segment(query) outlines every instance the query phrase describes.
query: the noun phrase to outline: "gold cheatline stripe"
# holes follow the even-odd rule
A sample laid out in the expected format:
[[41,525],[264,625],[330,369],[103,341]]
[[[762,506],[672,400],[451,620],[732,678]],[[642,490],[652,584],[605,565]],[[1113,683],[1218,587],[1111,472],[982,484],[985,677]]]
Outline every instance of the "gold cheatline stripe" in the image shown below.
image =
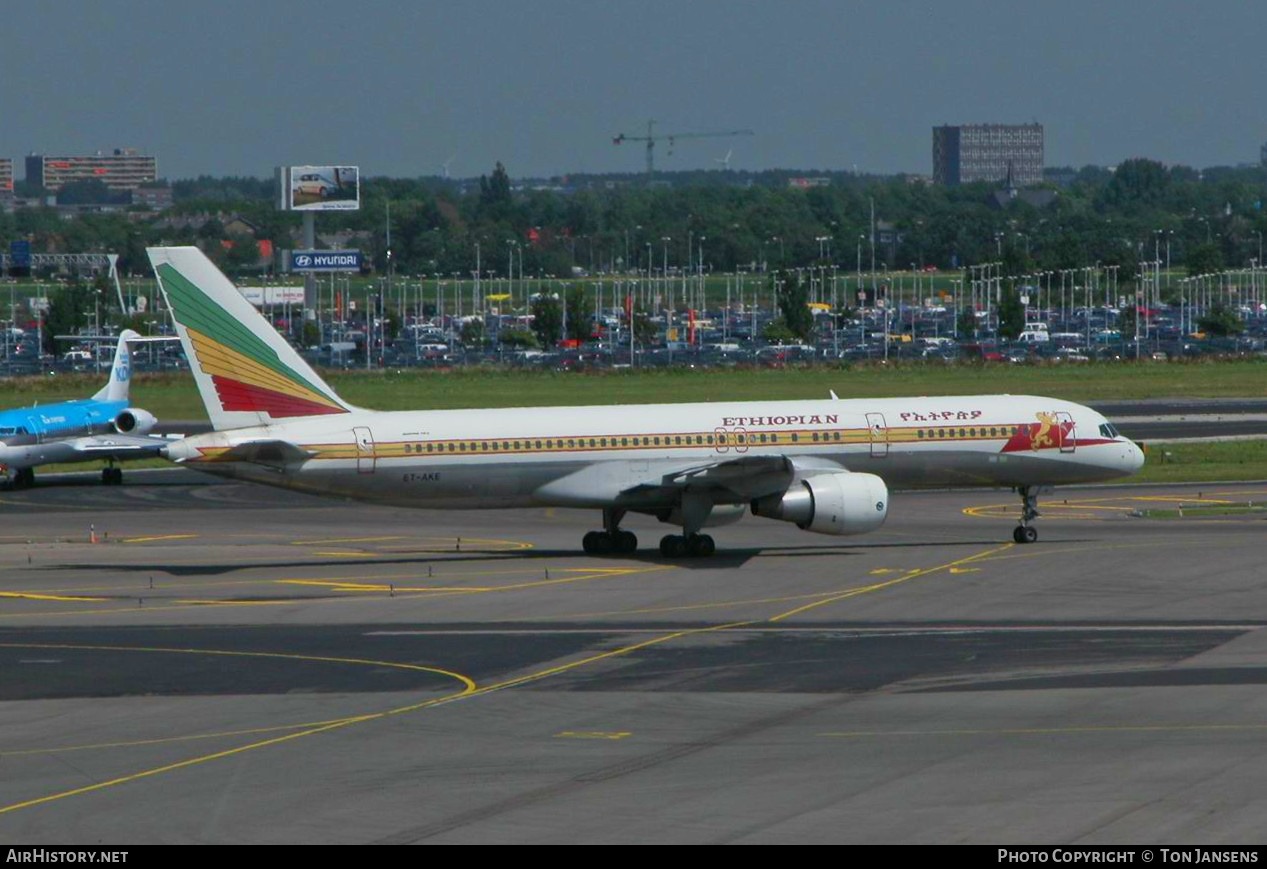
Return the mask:
[[187,329],[203,371],[211,375],[218,375],[330,407],[340,406],[324,395],[296,382],[194,330]]
[[[539,453],[584,453],[642,450],[687,449],[716,451],[719,446],[736,452],[773,447],[824,447],[871,444],[870,429],[807,429],[803,430],[768,432],[746,432],[744,442],[739,442],[733,432],[728,433],[726,443],[718,444],[715,432],[656,434],[514,438],[464,438],[423,441],[416,440],[377,442],[372,453],[361,452],[354,445],[336,444],[302,444],[303,449],[316,452],[314,459],[321,460],[364,458],[389,458],[426,455],[430,457],[512,455]],[[938,444],[1006,440],[1014,436],[1017,425],[995,426],[965,426],[964,431],[976,430],[978,434],[944,437],[919,437],[918,432],[930,430],[928,426],[893,428],[887,429],[887,436],[873,443],[891,445],[915,443]],[[230,448],[205,448],[206,461],[214,461]],[[430,452],[420,449],[405,450],[406,445],[424,448],[428,443],[436,448]],[[653,439],[658,436],[664,443],[641,444],[642,438]],[[637,442],[623,445],[615,442],[623,437]],[[768,437],[777,436],[779,440],[757,441],[762,434]],[[666,442],[681,436],[687,442],[679,444]],[[503,448],[499,445],[517,442],[522,446]],[[576,442],[576,446],[565,446],[561,442],[570,440]],[[1003,433],[993,435],[988,433],[989,427]],[[951,427],[940,426],[933,429],[952,431]],[[705,438],[703,443],[694,443],[696,437]],[[483,445],[499,444],[497,450]],[[609,442],[606,446],[596,443],[604,439]],[[595,440],[596,446],[588,446],[590,440]],[[819,440],[812,440],[815,433],[819,434]],[[541,447],[532,446],[539,441],[543,443]],[[1053,442],[1048,449],[1059,446]]]

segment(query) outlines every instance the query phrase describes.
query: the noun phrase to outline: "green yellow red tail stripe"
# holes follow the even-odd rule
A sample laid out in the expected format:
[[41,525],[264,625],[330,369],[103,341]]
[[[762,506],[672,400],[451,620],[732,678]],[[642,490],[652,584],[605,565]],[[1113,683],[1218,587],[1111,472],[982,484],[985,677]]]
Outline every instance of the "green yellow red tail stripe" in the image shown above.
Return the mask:
[[157,268],[175,318],[186,329],[198,366],[211,378],[223,410],[267,413],[274,418],[346,413],[347,409],[337,398],[284,363],[268,343],[226,312],[170,264],[164,263]]

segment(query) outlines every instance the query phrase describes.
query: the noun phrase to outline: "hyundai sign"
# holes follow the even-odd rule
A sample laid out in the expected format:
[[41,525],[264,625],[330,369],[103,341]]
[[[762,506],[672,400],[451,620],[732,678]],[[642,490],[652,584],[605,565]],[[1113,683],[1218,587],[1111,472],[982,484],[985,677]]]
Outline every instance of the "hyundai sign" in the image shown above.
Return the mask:
[[26,240],[13,240],[10,244],[10,266],[13,268],[30,268],[32,264],[32,246],[30,241]]
[[353,272],[362,270],[363,254],[358,250],[341,250],[335,251],[313,250],[292,251],[290,259],[290,271],[295,272],[327,272],[346,271]]

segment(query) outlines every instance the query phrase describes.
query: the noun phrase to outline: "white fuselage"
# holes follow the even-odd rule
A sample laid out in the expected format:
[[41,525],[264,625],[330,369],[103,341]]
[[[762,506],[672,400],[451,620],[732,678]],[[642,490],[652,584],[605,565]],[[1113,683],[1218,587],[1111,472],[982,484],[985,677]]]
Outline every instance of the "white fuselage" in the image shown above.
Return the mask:
[[[744,457],[779,456],[810,465],[832,465],[880,476],[890,488],[1043,486],[1101,481],[1129,475],[1143,464],[1139,447],[1116,433],[1099,413],[1074,403],[1039,396],[977,396],[567,407],[403,412],[357,411],[195,436],[168,447],[168,458],[207,472],[299,490],[404,506],[479,509],[538,505],[653,510],[668,506],[658,481],[684,471]],[[251,442],[284,442],[303,450],[298,459],[227,460],[226,451]]]

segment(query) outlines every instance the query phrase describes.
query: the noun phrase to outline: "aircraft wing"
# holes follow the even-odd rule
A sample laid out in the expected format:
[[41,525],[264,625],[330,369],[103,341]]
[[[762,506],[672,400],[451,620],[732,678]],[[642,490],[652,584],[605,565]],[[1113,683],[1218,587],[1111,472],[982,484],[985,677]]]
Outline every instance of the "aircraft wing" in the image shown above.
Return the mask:
[[93,458],[136,459],[157,456],[159,450],[170,442],[168,438],[139,435],[114,434],[104,434],[67,439],[66,443],[77,454],[85,458]]
[[672,469],[664,469],[658,480],[635,485],[620,492],[624,498],[639,501],[674,501],[685,489],[707,492],[714,503],[740,503],[785,490],[795,474],[817,471],[838,472],[846,468],[829,460],[806,457],[791,457],[779,454],[754,454]]

